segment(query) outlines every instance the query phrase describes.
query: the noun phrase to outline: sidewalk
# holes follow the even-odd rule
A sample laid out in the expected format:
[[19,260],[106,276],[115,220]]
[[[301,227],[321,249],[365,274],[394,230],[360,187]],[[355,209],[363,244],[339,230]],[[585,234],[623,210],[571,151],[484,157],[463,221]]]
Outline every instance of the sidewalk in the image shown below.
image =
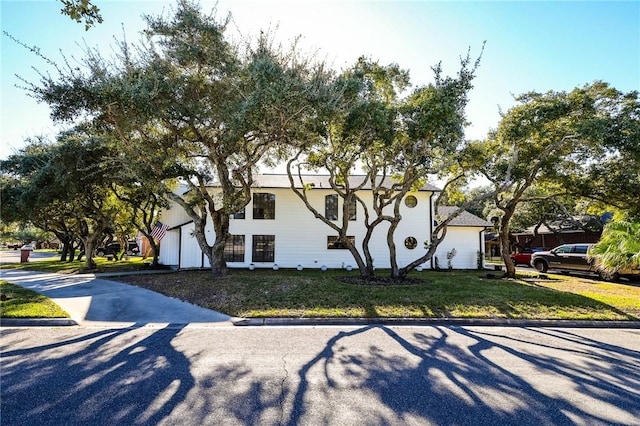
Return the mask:
[[207,327],[225,325],[233,325],[231,316],[207,309],[145,289],[105,279],[92,274],[71,275],[7,269],[0,271],[0,278],[7,281],[35,291],[48,297],[71,315],[71,320],[33,320],[29,321],[2,319],[2,326],[25,324],[38,325],[64,325],[75,324],[83,326],[114,327],[183,325]]

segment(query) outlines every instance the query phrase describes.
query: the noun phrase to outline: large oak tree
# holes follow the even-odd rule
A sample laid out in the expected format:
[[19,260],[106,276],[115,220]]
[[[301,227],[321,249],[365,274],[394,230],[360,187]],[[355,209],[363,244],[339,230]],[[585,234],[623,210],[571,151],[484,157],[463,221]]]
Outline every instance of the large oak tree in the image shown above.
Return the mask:
[[[374,277],[374,263],[369,244],[375,231],[385,232],[392,278],[403,278],[414,268],[430,260],[446,234],[447,225],[474,200],[470,200],[448,214],[438,214],[436,201],[435,217],[438,222],[425,244],[425,251],[407,265],[399,265],[396,253],[395,232],[402,219],[400,208],[407,194],[422,187],[436,175],[446,177],[445,192],[464,181],[465,174],[457,157],[464,146],[465,109],[471,84],[479,59],[474,62],[468,56],[462,59],[460,69],[455,77],[444,76],[440,65],[434,67],[434,83],[410,89],[409,72],[394,64],[385,66],[365,58],[360,58],[355,65],[334,79],[334,92],[341,95],[322,109],[323,126],[318,129],[317,138],[310,138],[288,162],[288,172],[292,190],[301,198],[312,214],[336,232],[339,242],[350,250],[363,277]],[[303,170],[317,170],[329,174],[329,184],[342,201],[342,221],[336,221],[314,208],[309,200],[311,187],[304,177]],[[362,210],[366,232],[360,247],[349,238],[350,212],[356,204]],[[364,176],[356,178],[357,169],[364,169]],[[425,228],[430,225],[425,217]]]
[[[470,147],[467,158],[496,188],[508,182],[508,188],[497,193],[494,203],[502,212],[498,225],[501,255],[506,265],[506,276],[515,277],[515,267],[510,258],[510,225],[517,208],[533,185],[559,187],[559,193],[581,194],[606,199],[607,195],[590,192],[586,188],[601,188],[609,186],[599,181],[589,182],[588,176],[597,175],[599,160],[606,164],[625,150],[620,149],[638,142],[637,112],[638,93],[634,92],[625,94],[602,82],[596,82],[567,92],[528,93],[517,97],[518,104],[503,115],[497,129],[489,135],[488,140]],[[610,188],[608,192],[611,201],[618,198]],[[636,185],[637,179],[631,183],[621,184],[623,188]]]
[[[30,89],[35,96],[51,106],[53,119],[72,120],[89,116],[102,131],[110,133],[120,141],[120,153],[125,158],[131,158],[148,175],[161,184],[178,179],[190,187],[185,194],[175,194],[170,185],[165,185],[164,193],[183,208],[193,221],[195,238],[209,261],[214,276],[226,275],[224,249],[229,233],[229,216],[243,209],[250,201],[254,170],[259,161],[276,158],[283,153],[282,146],[303,137],[307,126],[314,123],[314,105],[323,93],[324,71],[300,56],[293,45],[289,50],[274,44],[268,34],[262,34],[255,40],[233,43],[226,34],[227,21],[218,21],[215,16],[204,14],[198,6],[188,1],[180,1],[172,16],[147,17],[146,40],[138,45],[121,42],[118,56],[108,60],[96,51],[88,51],[80,66],[58,67],[58,76],[43,75],[40,84],[31,84]],[[214,223],[215,241],[207,241],[205,228],[210,219]]]

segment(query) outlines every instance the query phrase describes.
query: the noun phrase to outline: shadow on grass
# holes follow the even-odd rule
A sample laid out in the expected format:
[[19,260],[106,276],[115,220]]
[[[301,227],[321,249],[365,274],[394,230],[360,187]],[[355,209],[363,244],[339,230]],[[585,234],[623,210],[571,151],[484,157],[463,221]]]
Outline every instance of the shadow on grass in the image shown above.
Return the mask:
[[635,310],[625,310],[582,295],[550,289],[532,282],[481,278],[477,271],[445,273],[425,272],[421,273],[425,283],[408,285],[372,286],[348,284],[338,281],[345,271],[242,271],[234,270],[225,278],[213,280],[208,272],[185,271],[166,276],[142,277],[122,277],[117,280],[133,284],[237,317],[374,317],[379,314],[385,317],[442,318],[450,317],[485,318],[616,320],[638,320]]

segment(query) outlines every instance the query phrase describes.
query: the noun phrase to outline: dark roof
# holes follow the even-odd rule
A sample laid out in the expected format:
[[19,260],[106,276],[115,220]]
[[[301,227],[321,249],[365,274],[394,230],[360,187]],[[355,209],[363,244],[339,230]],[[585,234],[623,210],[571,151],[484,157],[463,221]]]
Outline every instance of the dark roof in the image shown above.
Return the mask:
[[[492,223],[484,219],[470,213],[464,210],[462,213],[452,220],[449,224],[449,226],[472,227],[493,227]],[[439,206],[438,209],[438,214],[444,217],[446,217],[454,213],[457,207],[453,206]]]
[[[289,176],[285,174],[262,174],[260,175],[254,175],[254,182],[253,187],[258,188],[290,188]],[[310,174],[306,175],[301,175],[305,184],[311,184],[314,188],[331,189],[328,175],[315,175]],[[360,185],[366,177],[365,175],[352,175],[349,180],[352,186]],[[419,189],[419,191],[425,191],[438,192],[442,189],[428,183]],[[389,177],[384,180],[385,186],[389,187],[394,184]],[[296,187],[302,187],[299,177],[295,176]],[[371,186],[368,182],[363,189],[371,189]]]

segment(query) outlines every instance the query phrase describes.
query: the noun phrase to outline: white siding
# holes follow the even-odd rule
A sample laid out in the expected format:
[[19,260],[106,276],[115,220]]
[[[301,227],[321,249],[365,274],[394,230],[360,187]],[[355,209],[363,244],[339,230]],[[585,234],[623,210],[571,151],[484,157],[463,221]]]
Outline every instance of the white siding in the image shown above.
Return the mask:
[[440,268],[444,269],[448,268],[447,253],[455,248],[456,254],[452,260],[453,269],[476,269],[478,252],[481,248],[480,244],[481,238],[480,233],[484,228],[468,227],[448,227],[446,237],[438,247],[436,253]]
[[[230,219],[230,234],[245,235],[245,262],[228,263],[228,267],[247,267],[252,263],[258,268],[271,268],[275,263],[284,268],[294,268],[298,265],[308,268],[319,268],[324,265],[330,268],[341,268],[347,265],[356,266],[355,261],[348,250],[327,250],[327,237],[338,234],[314,216],[291,190],[284,188],[263,188],[254,191],[276,194],[276,206],[275,219],[253,219],[253,206],[250,202],[245,209],[245,219]],[[424,254],[424,243],[428,238],[430,227],[430,192],[423,191],[412,193],[419,201],[414,208],[407,207],[403,202],[400,208],[402,220],[395,233],[395,241],[399,266],[404,266]],[[193,235],[193,223],[188,223],[188,218],[180,206],[174,205],[173,209],[163,212],[163,222],[170,226],[183,225],[180,231],[170,231],[162,242],[161,263],[175,265],[180,250],[179,268],[197,268],[209,266],[208,258],[203,255]],[[446,252],[455,247],[458,255],[452,260],[455,268],[476,268],[480,228],[450,227],[446,239],[439,248],[437,254],[440,260],[440,267],[447,268]],[[386,236],[389,224],[383,223],[376,229],[370,243],[374,263],[377,268],[389,268],[390,264]],[[275,262],[264,263],[252,261],[252,235],[275,235]],[[363,208],[357,205],[357,221],[350,221],[348,235],[355,237],[356,245],[360,251],[365,232]],[[325,210],[325,196],[334,193],[326,189],[315,189],[310,192],[310,203],[323,215]],[[418,246],[413,250],[406,248],[404,242],[407,237],[415,237]],[[210,222],[206,229],[207,241],[212,245],[215,235]],[[339,199],[339,221],[335,224],[342,225],[342,199]],[[363,192],[368,205],[372,202],[370,193]],[[181,237],[178,243],[178,233]],[[431,267],[428,262],[425,267]]]
[[163,210],[161,216],[161,223],[168,225],[170,229],[175,226],[189,222],[191,220],[184,209],[179,205],[170,201],[170,208]]
[[179,238],[179,230],[175,229],[167,232],[163,238],[160,243],[160,254],[158,260],[161,264],[169,266],[178,266],[179,262],[178,256]]
[[180,268],[199,268],[203,267],[202,256],[202,252],[193,234],[194,226],[192,222],[182,227],[181,236]]
[[[318,268],[324,265],[330,268],[338,268],[348,265],[355,266],[355,261],[348,250],[327,250],[327,237],[337,235],[335,231],[315,217],[305,206],[303,202],[288,189],[264,189],[276,195],[276,214],[274,220],[252,220],[252,203],[247,206],[245,219],[231,219],[230,233],[245,235],[246,249],[244,264],[233,263],[229,266],[248,266],[252,261],[252,235],[275,235],[275,263],[282,267],[290,268],[300,265],[306,268]],[[401,208],[403,219],[396,233],[398,260],[401,266],[406,264],[418,257],[428,234],[429,210],[429,193],[415,193],[420,202],[412,210],[403,204]],[[386,242],[386,232],[389,226],[382,223],[375,232],[370,244],[375,265],[379,268],[388,268],[390,264]],[[366,231],[363,222],[364,215],[362,207],[358,204],[356,221],[350,221],[348,235],[355,237],[356,245],[360,248]],[[325,196],[332,191],[315,189],[310,193],[310,204],[324,215]],[[418,240],[418,247],[413,250],[405,249],[404,238],[412,236]],[[273,263],[254,263],[258,267],[272,267]],[[342,202],[340,199],[339,211],[341,214]],[[336,224],[341,225],[341,216]]]

